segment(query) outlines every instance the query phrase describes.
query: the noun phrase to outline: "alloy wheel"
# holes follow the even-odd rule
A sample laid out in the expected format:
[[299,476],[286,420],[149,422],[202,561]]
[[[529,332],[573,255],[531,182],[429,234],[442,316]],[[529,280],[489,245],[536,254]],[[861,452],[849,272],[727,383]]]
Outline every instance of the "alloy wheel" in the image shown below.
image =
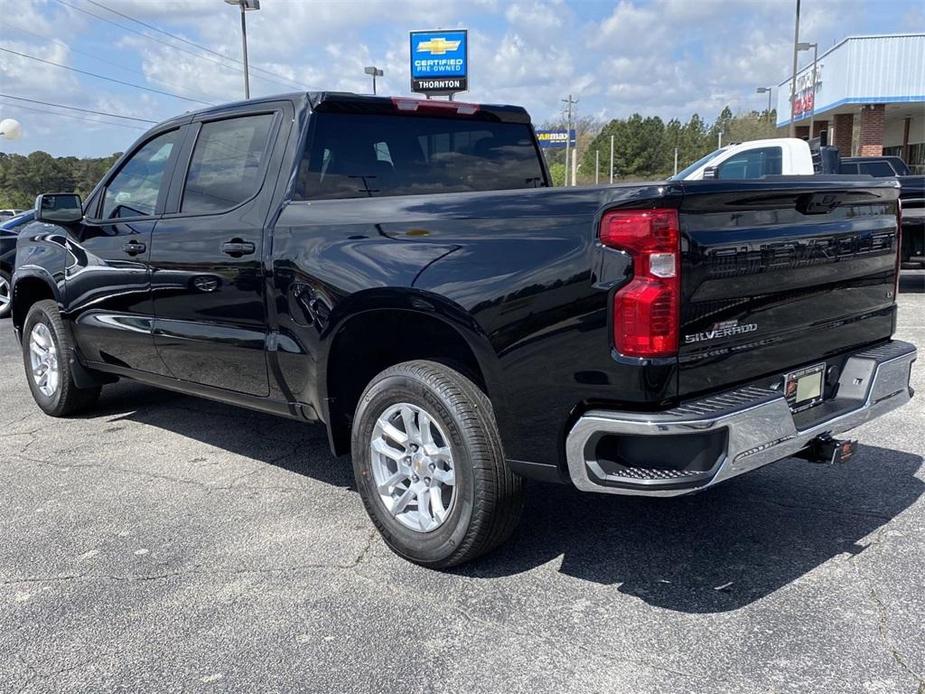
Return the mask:
[[389,513],[400,523],[413,531],[425,533],[438,529],[449,516],[456,499],[456,483],[453,457],[448,438],[433,416],[417,405],[406,403],[399,403],[391,406],[378,418],[371,437],[370,450],[373,475],[380,499]]
[[49,329],[45,323],[38,322],[34,326],[29,337],[30,362],[33,381],[41,392],[47,397],[52,397],[58,389],[60,379],[57,347]]

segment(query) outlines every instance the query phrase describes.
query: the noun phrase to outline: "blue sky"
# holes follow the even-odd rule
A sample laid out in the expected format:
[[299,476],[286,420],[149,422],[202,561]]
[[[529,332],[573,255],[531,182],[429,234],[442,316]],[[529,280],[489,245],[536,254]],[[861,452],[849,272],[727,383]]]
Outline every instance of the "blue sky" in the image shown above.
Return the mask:
[[[408,30],[463,27],[470,30],[470,90],[461,100],[514,103],[526,106],[538,124],[557,117],[568,92],[579,98],[578,114],[605,118],[639,113],[686,119],[694,111],[710,121],[726,103],[737,111],[764,108],[766,97],[754,93],[755,87],[776,84],[789,74],[795,0],[523,0],[472,0],[465,2],[421,0],[261,0],[262,10],[247,15],[253,96],[306,88],[369,92],[370,83],[362,68],[373,63],[385,69],[379,93],[409,94]],[[25,98],[156,121],[203,105],[242,98],[238,9],[215,0],[0,0],[0,93]],[[26,153],[39,149],[58,155],[102,155],[125,149],[146,128],[144,122],[106,118],[0,97],[0,117],[22,121],[25,136],[15,143],[0,139],[0,151]],[[804,0],[801,38],[826,48],[847,35],[925,31],[925,3],[914,0]],[[125,86],[26,58],[16,52],[137,86]],[[149,29],[156,27],[212,51],[207,52]]]

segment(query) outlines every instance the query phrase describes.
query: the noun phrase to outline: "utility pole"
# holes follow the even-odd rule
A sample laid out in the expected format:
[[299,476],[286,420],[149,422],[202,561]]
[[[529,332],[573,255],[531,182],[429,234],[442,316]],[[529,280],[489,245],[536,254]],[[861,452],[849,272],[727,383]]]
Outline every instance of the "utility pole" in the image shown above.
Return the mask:
[[[566,141],[565,164],[565,185],[569,186],[569,165],[570,143],[570,137],[572,126],[572,109],[573,105],[577,104],[579,100],[573,100],[572,96],[570,93],[567,99],[563,99],[562,102],[567,104],[567,126]],[[571,185],[575,186],[575,153],[573,150],[572,155],[572,180]],[[577,135],[576,138],[576,145],[575,150],[577,150]]]
[[800,16],[800,8],[801,0],[796,0],[796,11],[793,50],[792,75],[790,92],[789,119],[789,137],[795,137],[796,127],[794,117],[794,104],[796,93],[796,81],[798,62],[799,26]]
[[678,154],[679,150],[678,147],[674,147],[674,174],[675,176],[678,172]]
[[599,185],[599,150],[595,150],[595,185]]
[[610,184],[613,184],[614,180],[614,135],[610,135]]

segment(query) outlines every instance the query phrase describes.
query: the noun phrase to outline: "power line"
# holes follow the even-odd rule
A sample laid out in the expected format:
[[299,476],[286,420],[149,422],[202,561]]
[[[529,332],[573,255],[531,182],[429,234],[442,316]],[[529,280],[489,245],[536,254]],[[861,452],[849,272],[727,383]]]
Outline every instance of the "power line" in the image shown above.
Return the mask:
[[[221,61],[192,51],[182,47],[166,43],[144,32],[114,21],[86,9],[77,6],[65,0],[56,0],[59,4],[115,27],[121,30],[135,34],[156,43],[160,46],[179,51],[200,60],[204,60],[226,69],[238,69],[234,65],[229,65]],[[302,90],[307,87],[284,77],[280,78],[289,81],[289,85],[261,75],[254,76],[268,82],[290,89],[295,85]],[[271,75],[277,74],[252,65],[252,70],[265,72]],[[222,56],[222,60],[234,61],[235,59]],[[241,61],[236,61],[241,65]]]
[[158,121],[112,113],[55,103],[0,93],[0,97],[36,104],[55,107],[65,109],[91,114],[117,118],[141,122],[155,125]]
[[8,104],[0,104],[10,108],[41,113],[47,115],[53,115],[57,117],[65,117],[83,121],[100,125],[120,127],[141,131],[145,130],[145,127],[124,123],[118,123],[90,118],[74,114],[66,113],[51,113],[47,110],[16,104]]
[[[163,29],[135,18],[118,10],[112,8],[96,0],[85,0],[93,5],[136,23],[149,29],[167,36],[175,40],[199,49],[224,59],[243,65],[243,61],[171,33]],[[252,70],[262,72],[284,80],[303,88],[305,86],[286,77],[265,69],[255,66],[250,66]]]
[[132,83],[101,75],[33,56],[6,48],[0,46],[1,51],[67,70],[84,75],[130,87],[187,101],[207,105],[214,105],[213,103],[189,97]]
[[[112,61],[100,57],[88,51],[84,51],[73,47],[57,38],[40,36],[41,35],[19,28],[15,31],[30,35],[43,41],[51,41],[66,48],[70,52],[87,57],[127,73],[140,76],[147,79],[147,75],[140,71],[131,69]],[[164,83],[164,86],[171,88],[176,89],[175,85]],[[206,95],[198,94],[196,96],[204,97]]]

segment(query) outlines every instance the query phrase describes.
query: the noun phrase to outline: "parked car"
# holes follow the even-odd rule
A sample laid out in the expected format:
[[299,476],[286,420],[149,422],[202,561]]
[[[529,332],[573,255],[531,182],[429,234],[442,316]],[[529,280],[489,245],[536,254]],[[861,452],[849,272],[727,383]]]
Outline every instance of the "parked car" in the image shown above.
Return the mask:
[[8,318],[11,311],[11,280],[15,264],[15,257],[16,243],[19,231],[25,224],[33,220],[34,216],[33,211],[27,211],[0,223],[0,319]]
[[899,156],[861,156],[857,157],[841,157],[840,172],[844,174],[854,175],[858,174],[879,177],[888,177],[911,176],[912,172],[904,161]]
[[6,221],[22,213],[23,210],[9,208],[7,209],[0,209],[0,222]]
[[22,343],[27,382],[41,410],[56,417],[91,409],[105,384],[120,377],[324,425],[334,454],[352,453],[357,489],[374,524],[393,551],[422,565],[443,568],[469,560],[503,543],[514,532],[523,504],[524,478],[571,484],[583,492],[664,497],[693,493],[791,455],[832,463],[852,456],[855,442],[834,437],[907,402],[914,345],[892,339],[898,269],[898,187],[895,181],[848,176],[658,182],[605,187],[553,188],[527,113],[519,107],[323,93],[257,99],[186,114],[156,126],[131,147],[82,204],[77,196],[48,194],[37,199],[36,221],[21,233],[13,285],[13,323]]
[[841,158],[841,173],[869,175],[876,177],[895,177],[900,182],[901,190],[903,251],[902,255],[904,263],[925,266],[925,175],[913,175],[906,163],[899,156],[882,156],[880,157],[859,157]]

